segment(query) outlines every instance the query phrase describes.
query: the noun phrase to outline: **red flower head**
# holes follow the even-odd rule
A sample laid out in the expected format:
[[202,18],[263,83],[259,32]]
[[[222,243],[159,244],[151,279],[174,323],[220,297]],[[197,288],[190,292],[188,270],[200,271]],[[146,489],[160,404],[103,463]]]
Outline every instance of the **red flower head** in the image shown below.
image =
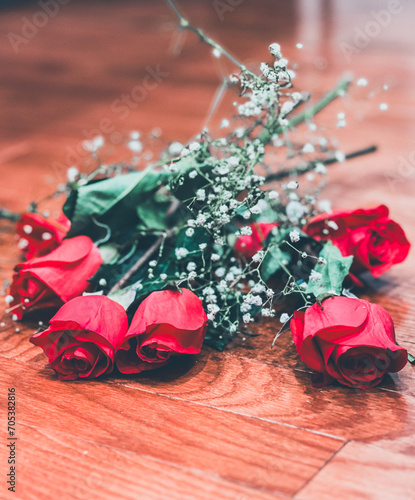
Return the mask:
[[362,389],[372,388],[380,383],[384,374],[388,372],[396,372],[402,369],[407,361],[407,351],[396,344],[393,322],[389,314],[380,306],[363,300],[343,297],[330,297],[323,302],[323,310],[317,303],[305,311],[296,311],[290,325],[297,351],[302,360],[312,369],[323,374],[326,383],[334,379],[345,385]]
[[314,218],[304,227],[303,231],[316,240],[331,240],[340,250],[343,256],[353,255],[354,259],[351,272],[358,273],[368,269],[374,277],[378,277],[396,264],[404,261],[408,254],[410,245],[402,228],[395,222],[388,217],[389,211],[386,206],[382,205],[372,209],[361,209],[353,211],[336,211],[331,214],[323,214]]
[[88,236],[79,236],[71,239],[65,239],[59,247],[46,256],[36,258],[16,266],[13,281],[10,287],[10,295],[12,299],[10,307],[20,320],[25,312],[37,309],[59,306],[86,291],[89,285],[88,281],[98,270],[102,262],[99,250]]
[[34,345],[41,347],[48,358],[50,365],[56,372],[60,380],[74,380],[78,378],[93,378],[112,372],[114,364],[114,351],[125,336],[128,329],[128,320],[124,308],[104,295],[89,295],[75,298],[63,306],[52,319],[48,329],[33,336],[30,340]]
[[238,254],[250,260],[258,251],[262,250],[265,241],[270,232],[276,227],[278,227],[278,223],[253,223],[247,226],[251,228],[252,232],[250,235],[245,235],[239,236],[235,244],[234,250]]
[[16,232],[19,238],[18,243],[19,248],[24,252],[27,259],[42,256],[47,254],[59,246],[66,235],[70,227],[70,222],[63,214],[56,220],[51,218],[47,219],[38,213],[27,212],[21,216],[16,225]]
[[116,363],[118,368],[122,373],[129,374],[160,367],[166,363],[172,355],[185,354],[196,354],[200,352],[207,328],[207,318],[200,299],[187,288],[180,291],[157,291],[150,294],[140,305],[133,319],[123,343],[116,354]]

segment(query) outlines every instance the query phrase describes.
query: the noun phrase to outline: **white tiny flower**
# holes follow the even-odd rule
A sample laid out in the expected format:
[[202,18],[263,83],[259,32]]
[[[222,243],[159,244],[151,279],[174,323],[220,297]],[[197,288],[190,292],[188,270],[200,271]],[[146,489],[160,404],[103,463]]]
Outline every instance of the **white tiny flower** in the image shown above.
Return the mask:
[[24,225],[23,227],[23,231],[27,234],[31,234],[33,231],[33,227],[29,225]]
[[274,290],[270,289],[269,288],[266,292],[267,297],[271,297],[275,294]]
[[221,278],[225,276],[226,270],[224,267],[219,267],[221,268],[216,269],[215,274],[218,278]]
[[277,43],[273,43],[269,46],[269,50],[272,56],[279,58],[282,56],[281,51],[281,46]]
[[313,153],[315,150],[314,146],[310,143],[306,143],[308,144],[305,144],[302,150],[303,153]]
[[194,280],[192,279],[196,278],[197,274],[195,271],[191,271],[188,275],[188,279],[190,280]]
[[286,115],[290,113],[294,108],[294,103],[290,101],[288,101],[284,103],[281,108],[281,114]]
[[252,233],[252,228],[248,226],[245,226],[240,229],[241,236],[242,235],[251,235]]
[[268,192],[268,196],[270,200],[275,200],[279,199],[280,196],[278,192],[274,190]]
[[47,241],[51,240],[53,236],[52,234],[48,232],[44,232],[42,235],[42,240]]
[[243,215],[244,219],[249,219],[251,215],[249,211],[245,211]]
[[204,250],[207,248],[207,244],[205,243],[203,243],[199,245],[199,249],[203,251]]
[[191,227],[190,226],[187,230],[186,228],[186,235],[189,239],[190,238],[195,234],[195,230]]
[[203,225],[206,221],[206,216],[204,214],[200,213],[199,213],[196,219],[196,224],[199,225]]
[[156,267],[157,265],[157,260],[153,260],[149,262],[149,266],[152,267]]
[[260,283],[258,283],[251,289],[252,293],[257,293],[259,294],[264,292],[265,290],[265,286]]
[[175,156],[179,155],[183,149],[183,145],[179,142],[175,141],[176,142],[171,143],[168,149],[168,152],[171,154],[169,155]]
[[255,262],[260,262],[262,259],[264,255],[264,252],[262,251],[261,251],[257,252],[257,253],[253,255],[252,260]]
[[300,239],[300,234],[298,230],[296,229],[295,229],[289,233],[290,240],[294,243],[299,241]]
[[287,189],[289,189],[293,190],[298,189],[299,185],[300,184],[296,181],[289,181],[287,185]]
[[69,183],[75,182],[77,177],[79,174],[79,172],[77,168],[73,166],[67,169],[67,179]]
[[220,260],[220,256],[218,254],[214,253],[213,253],[211,257],[212,261],[214,261],[215,262]]
[[284,324],[285,323],[288,321],[289,321],[290,317],[287,313],[283,313],[280,317],[280,322]]
[[99,280],[99,285],[102,286],[106,286],[107,284],[107,283],[106,279],[103,278]]
[[316,166],[315,170],[318,174],[325,175],[326,175],[327,171],[327,169],[324,163],[316,163]]
[[191,170],[193,171],[189,172],[189,178],[194,179],[198,174],[199,173],[195,170]]
[[188,272],[190,272],[195,271],[197,267],[195,262],[190,262],[188,263],[186,268]]
[[138,140],[140,137],[140,133],[137,131],[132,131],[130,134],[130,138],[133,140]]
[[336,151],[334,156],[337,161],[341,163],[342,162],[344,162],[346,158],[345,154],[341,151]]
[[228,119],[223,119],[221,123],[220,128],[228,128],[230,125],[230,123]]
[[335,231],[339,229],[339,228],[337,224],[337,223],[331,220],[327,222],[327,226],[328,226],[334,230],[335,230]]
[[221,205],[219,209],[220,211],[220,212],[224,213],[228,212],[228,207],[225,205]]
[[235,157],[236,156],[232,156],[226,159],[227,163],[232,167],[235,167],[239,165],[240,161],[239,158]]
[[286,212],[288,219],[292,222],[296,223],[303,216],[305,212],[305,208],[300,202],[296,201],[291,201],[287,204],[286,208]]
[[140,141],[136,140],[130,140],[127,145],[130,150],[137,154],[141,153],[143,149],[142,143]]
[[183,148],[181,151],[180,155],[183,157],[188,155],[190,154],[190,150],[187,148]]
[[166,280],[168,276],[166,275],[168,274],[162,273],[161,272],[160,277],[162,280]]
[[257,215],[262,213],[262,210],[260,206],[258,205],[260,204],[258,204],[254,205],[254,206],[250,208],[250,212]]
[[249,304],[245,302],[240,306],[240,311],[243,313],[249,312],[251,309],[253,307]]
[[193,152],[199,150],[201,147],[200,143],[199,143],[195,141],[196,142],[193,142],[188,146],[189,150]]
[[14,301],[14,297],[10,295],[7,295],[5,298],[5,302],[8,304],[12,303]]
[[185,248],[181,247],[182,248],[176,248],[175,250],[175,254],[177,259],[180,260],[184,258],[188,255],[189,251]]
[[379,109],[382,111],[386,111],[388,108],[388,104],[386,103],[382,103],[379,105]]
[[359,78],[356,83],[359,86],[367,86],[368,82],[369,81],[365,78]]
[[250,317],[252,316],[248,313],[244,315],[243,316],[243,322],[246,323],[252,322],[254,320]]
[[216,58],[220,58],[221,54],[220,50],[219,50],[216,48],[215,47],[212,51],[213,56]]

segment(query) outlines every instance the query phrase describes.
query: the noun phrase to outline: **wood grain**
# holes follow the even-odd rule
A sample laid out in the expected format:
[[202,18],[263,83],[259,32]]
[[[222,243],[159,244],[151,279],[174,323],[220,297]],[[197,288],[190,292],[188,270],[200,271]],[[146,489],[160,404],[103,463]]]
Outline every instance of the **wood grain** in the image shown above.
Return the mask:
[[[270,494],[234,482],[223,480],[218,476],[193,468],[185,468],[174,465],[161,459],[154,459],[108,446],[102,446],[69,434],[23,425],[19,425],[19,469],[20,479],[18,493],[20,498],[27,500],[52,500],[58,498],[65,500],[134,500],[138,498],[148,500],[156,500],[167,497],[173,500],[192,500],[196,497],[201,500],[216,498],[227,500],[260,500],[283,499],[287,497],[274,493]],[[42,477],[36,481],[32,479],[38,475],[38,457],[42,457]],[[62,473],[62,463],[65,463],[65,474]]]
[[[19,428],[18,498],[22,500],[63,498],[133,499],[188,499],[233,498],[237,500],[279,498],[332,499],[413,498],[415,435],[415,368],[408,365],[401,373],[388,376],[378,388],[363,393],[336,385],[321,389],[313,388],[307,367],[297,357],[289,332],[282,336],[272,351],[269,346],[280,325],[277,320],[260,322],[252,328],[258,337],[238,336],[222,355],[206,347],[199,356],[145,375],[130,378],[116,374],[103,381],[61,384],[47,365],[43,353],[28,342],[38,322],[13,323],[0,304],[0,316],[6,325],[0,328],[0,384],[2,407],[9,384],[17,388]],[[224,61],[216,59],[193,35],[178,37],[174,18],[161,0],[123,0],[119,2],[71,1],[16,53],[7,39],[8,32],[21,32],[23,15],[30,18],[38,11],[37,2],[1,11],[0,72],[0,205],[16,211],[25,210],[30,202],[44,197],[65,180],[66,168],[76,163],[86,172],[94,166],[81,149],[82,140],[102,132],[107,141],[102,160],[108,162],[128,157],[124,143],[130,131],[138,129],[155,154],[169,140],[189,141],[205,124],[207,111],[222,77],[234,70]],[[296,84],[319,97],[347,71],[368,79],[368,87],[352,87],[350,94],[316,119],[346,152],[376,143],[380,147],[377,155],[330,167],[331,181],[322,194],[338,209],[386,203],[414,243],[415,178],[414,139],[415,77],[413,27],[414,5],[405,1],[402,12],[347,61],[341,44],[354,44],[355,28],[363,29],[373,18],[371,13],[385,7],[375,0],[345,2],[262,0],[246,0],[223,12],[222,21],[212,1],[177,1],[188,16],[253,69],[268,58],[267,46],[277,40],[286,56],[298,64]],[[363,296],[385,307],[394,318],[398,342],[415,352],[415,252],[379,280],[366,275]],[[123,116],[112,109],[115,101],[142,84],[149,66],[165,73],[158,85]],[[10,279],[13,267],[19,260],[11,224],[0,222],[0,281]],[[233,110],[234,94],[229,91],[209,126],[212,130]],[[58,210],[63,200],[58,199],[41,205],[41,209]],[[336,130],[337,113],[345,112],[347,127]],[[103,119],[113,124],[110,133],[99,130]],[[162,139],[149,138],[154,127],[161,127]],[[389,105],[387,113],[379,111],[381,101]],[[305,138],[311,137],[309,129],[302,130]],[[2,449],[0,467],[6,467]]]
[[324,468],[294,497],[299,500],[331,500],[339,491],[343,498],[352,498],[358,500],[375,500],[379,499],[396,500],[406,499],[411,500],[415,498],[415,457],[407,457],[387,451],[380,452],[374,448],[355,443],[347,443]]
[[294,494],[332,455],[343,444],[342,440],[229,412],[225,412],[121,386],[110,386],[99,381],[63,384],[57,381],[50,367],[40,371],[37,367],[1,358],[0,381],[2,387],[16,387],[19,404],[19,422],[42,429],[68,432],[79,438],[172,463],[182,467],[202,470],[229,480],[251,485],[270,492]]

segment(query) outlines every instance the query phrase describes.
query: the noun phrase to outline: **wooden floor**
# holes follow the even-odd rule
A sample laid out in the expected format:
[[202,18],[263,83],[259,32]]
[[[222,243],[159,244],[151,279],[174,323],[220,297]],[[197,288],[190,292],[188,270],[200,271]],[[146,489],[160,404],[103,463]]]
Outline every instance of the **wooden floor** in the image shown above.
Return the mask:
[[[59,383],[41,353],[27,341],[36,325],[21,326],[18,334],[12,321],[5,317],[6,327],[0,328],[1,470],[0,497],[26,500],[247,499],[294,498],[298,500],[415,499],[415,368],[409,365],[398,375],[389,376],[380,387],[366,392],[335,386],[313,389],[307,369],[298,359],[288,333],[271,352],[270,344],[278,326],[274,321],[260,324],[257,338],[238,339],[222,354],[206,348],[196,359],[135,378],[111,378],[97,382]],[[217,60],[192,36],[178,38],[173,17],[162,1],[70,1],[15,52],[7,36],[11,32],[21,35],[25,19],[31,20],[40,8],[36,1],[17,10],[0,9],[0,205],[19,212],[64,180],[66,167],[85,160],[79,146],[84,138],[102,131],[107,140],[104,162],[126,154],[119,141],[131,130],[139,129],[146,138],[156,126],[162,128],[162,139],[150,143],[156,151],[164,141],[187,141],[202,128],[221,76],[233,69]],[[402,12],[386,16],[385,26],[374,25],[373,14],[391,3],[372,0],[322,1],[251,0],[214,2],[182,0],[180,4],[189,17],[253,68],[267,58],[268,43],[278,41],[289,58],[298,63],[298,86],[319,96],[347,71],[368,79],[368,87],[354,87],[350,95],[323,116],[346,152],[376,143],[381,150],[375,155],[331,168],[332,182],[325,192],[338,206],[351,208],[386,203],[415,244],[415,74],[414,3],[401,1]],[[395,321],[400,344],[415,352],[415,251],[408,260],[377,281],[368,278],[365,296],[389,309]],[[18,449],[17,494],[6,490],[6,399],[8,386],[17,388]],[[18,257],[9,225],[0,225],[0,280],[9,279]],[[375,34],[346,58],[345,43],[352,47],[358,29]],[[157,71],[159,81],[143,94],[143,77]],[[119,99],[139,94],[141,103],[120,109]],[[347,127],[335,131],[337,112],[346,112]],[[229,96],[210,126],[225,116],[233,96]],[[389,104],[387,112],[378,110],[381,102]]]

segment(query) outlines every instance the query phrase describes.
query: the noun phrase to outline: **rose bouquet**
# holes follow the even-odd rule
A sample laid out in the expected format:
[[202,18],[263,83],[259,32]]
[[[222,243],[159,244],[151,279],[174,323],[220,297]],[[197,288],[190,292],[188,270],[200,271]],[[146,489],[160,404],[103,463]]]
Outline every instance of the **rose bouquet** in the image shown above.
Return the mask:
[[[315,115],[347,91],[351,81],[347,78],[315,104],[307,105],[311,95],[293,90],[294,73],[275,42],[269,48],[269,61],[261,64],[259,74],[249,70],[203,32],[191,26],[170,0],[166,1],[178,16],[181,29],[190,29],[214,49],[215,56],[227,58],[239,68],[225,83],[236,92],[234,124],[225,119],[214,134],[205,129],[188,144],[171,143],[156,162],[139,169],[143,147],[139,133],[133,132],[127,144],[133,153],[131,162],[103,166],[96,152],[105,144],[101,137],[84,144],[98,163],[94,171],[82,174],[72,167],[68,173],[68,183],[60,187],[58,193],[67,195],[62,214],[57,220],[45,219],[36,205],[17,222],[19,245],[28,260],[17,265],[7,298],[8,310],[17,321],[45,308],[59,307],[48,327],[35,334],[30,342],[42,348],[60,379],[92,378],[111,373],[115,366],[122,374],[133,374],[166,365],[172,357],[199,353],[204,343],[222,350],[236,335],[249,335],[252,323],[261,317],[275,318],[275,340],[290,325],[299,357],[319,375],[318,383],[326,384],[333,380],[349,386],[365,389],[376,386],[387,371],[399,371],[407,361],[407,351],[397,345],[392,320],[384,309],[354,296],[344,285],[363,286],[359,276],[365,270],[377,277],[406,258],[410,246],[401,227],[389,217],[386,206],[344,212],[333,211],[318,199],[326,178],[328,165],[373,151],[374,147],[346,155],[339,150],[313,121]],[[302,126],[308,127],[313,137],[305,142],[299,132]]]

